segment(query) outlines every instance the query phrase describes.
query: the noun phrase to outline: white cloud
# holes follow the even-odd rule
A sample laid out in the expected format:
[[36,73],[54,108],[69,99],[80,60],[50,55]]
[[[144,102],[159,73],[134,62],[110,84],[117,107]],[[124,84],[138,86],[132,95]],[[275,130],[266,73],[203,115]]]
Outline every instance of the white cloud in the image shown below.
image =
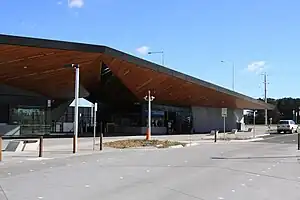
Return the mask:
[[150,48],[147,46],[142,46],[138,48],[137,47],[136,51],[141,54],[144,55],[146,55],[149,51]]
[[58,1],[57,3],[58,5],[62,5],[62,1]]
[[247,66],[247,71],[252,72],[258,73],[264,70],[265,68],[266,70],[266,62],[264,61],[255,61],[251,63]]
[[84,3],[84,0],[68,0],[68,5],[70,8],[74,8],[75,7],[79,8],[83,7]]

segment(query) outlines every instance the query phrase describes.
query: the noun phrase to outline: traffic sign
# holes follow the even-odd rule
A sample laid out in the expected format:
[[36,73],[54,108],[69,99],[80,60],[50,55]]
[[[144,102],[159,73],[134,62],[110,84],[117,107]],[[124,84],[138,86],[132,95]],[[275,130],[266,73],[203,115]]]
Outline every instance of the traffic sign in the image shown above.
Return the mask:
[[227,108],[222,108],[222,117],[227,117]]

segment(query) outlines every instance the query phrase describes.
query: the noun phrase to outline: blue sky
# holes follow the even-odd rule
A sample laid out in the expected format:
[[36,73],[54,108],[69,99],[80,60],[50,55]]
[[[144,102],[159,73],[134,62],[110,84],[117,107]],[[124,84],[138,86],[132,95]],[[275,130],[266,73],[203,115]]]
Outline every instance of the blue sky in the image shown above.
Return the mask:
[[[298,57],[300,50],[300,1],[296,0],[285,1],[281,0],[187,0],[153,0],[149,1],[133,0],[128,1],[120,0],[62,0],[32,0],[28,1],[18,0],[0,0],[0,15],[1,33],[98,44],[110,46],[154,62],[161,63],[160,55],[146,55],[144,50],[165,52],[165,64],[171,68],[231,89],[232,81],[231,65],[230,61],[234,61],[236,68],[235,87],[237,91],[256,98],[263,97],[263,78],[260,74],[265,71],[269,74],[268,95],[275,98],[288,96],[299,97],[298,83],[300,71]],[[229,61],[222,64],[221,60]]]

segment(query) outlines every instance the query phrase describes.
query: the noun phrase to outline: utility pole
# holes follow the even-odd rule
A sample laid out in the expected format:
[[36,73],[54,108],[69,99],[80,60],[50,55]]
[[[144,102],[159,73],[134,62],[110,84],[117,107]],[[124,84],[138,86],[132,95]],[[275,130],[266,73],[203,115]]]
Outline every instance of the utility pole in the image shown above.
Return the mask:
[[[267,83],[268,85],[267,80],[267,74],[266,72],[262,75],[264,75],[264,83],[263,81],[264,85],[264,100],[266,104],[267,102]],[[268,123],[268,109],[265,109],[265,124],[267,127]]]

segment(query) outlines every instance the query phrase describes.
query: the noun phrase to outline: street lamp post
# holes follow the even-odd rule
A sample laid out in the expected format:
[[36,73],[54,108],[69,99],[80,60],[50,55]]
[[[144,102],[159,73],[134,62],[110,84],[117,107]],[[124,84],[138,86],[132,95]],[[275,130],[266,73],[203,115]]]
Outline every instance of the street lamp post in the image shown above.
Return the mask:
[[256,138],[256,126],[255,128],[256,122],[256,115],[257,111],[256,109],[253,113],[253,138]]
[[148,52],[149,55],[154,54],[161,54],[162,55],[162,59],[161,63],[162,61],[162,66],[164,66],[164,51],[151,51],[153,52]]
[[97,114],[97,108],[98,106],[96,102],[93,107],[93,150],[95,150],[96,136],[96,128],[97,122],[96,118]]
[[[230,62],[232,66],[232,89],[234,92],[235,88],[235,65],[233,61]],[[222,60],[221,62],[223,63],[227,63],[227,62]]]
[[79,91],[79,64],[68,64],[70,65],[65,65],[66,68],[71,68],[75,69],[75,97],[74,104],[75,102],[74,113],[74,124],[73,122],[74,130],[73,147],[73,153],[76,153],[78,149],[78,109]]
[[151,96],[151,92],[149,89],[148,94],[148,95],[143,98],[147,101],[148,101],[148,128],[146,138],[146,140],[150,140],[151,136],[151,102],[156,98],[153,96]]

